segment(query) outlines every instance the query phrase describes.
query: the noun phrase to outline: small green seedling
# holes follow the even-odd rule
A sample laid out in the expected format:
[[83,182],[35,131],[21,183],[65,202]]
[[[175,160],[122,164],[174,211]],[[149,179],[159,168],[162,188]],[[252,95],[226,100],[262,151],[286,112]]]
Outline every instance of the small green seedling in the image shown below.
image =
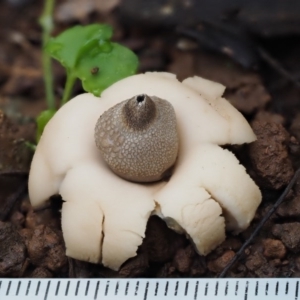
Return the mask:
[[[65,67],[67,76],[66,84],[61,103],[62,106],[69,100],[74,83],[78,77],[81,81],[85,91],[92,93],[96,96],[100,96],[102,91],[117,81],[131,75],[136,73],[138,66],[138,58],[131,50],[117,43],[111,41],[112,33],[112,29],[109,25],[103,24],[93,24],[86,26],[76,26],[65,31],[56,37],[49,40],[45,46],[44,50],[52,57],[57,60]],[[56,112],[52,107],[47,110],[42,112],[37,118],[37,141],[39,140],[46,125]]]
[[[138,60],[135,54],[130,50],[123,46],[111,41],[112,33],[112,29],[109,25],[101,24],[94,24],[86,26],[76,26],[65,31],[55,38],[52,38],[48,43],[45,50],[54,58],[58,60],[66,69],[67,73],[67,81],[74,81],[76,77],[82,81],[83,87],[86,91],[92,93],[96,96],[100,96],[101,92],[106,88],[115,82],[128,76],[132,75],[136,72],[138,65]],[[69,99],[63,99],[64,102]]]

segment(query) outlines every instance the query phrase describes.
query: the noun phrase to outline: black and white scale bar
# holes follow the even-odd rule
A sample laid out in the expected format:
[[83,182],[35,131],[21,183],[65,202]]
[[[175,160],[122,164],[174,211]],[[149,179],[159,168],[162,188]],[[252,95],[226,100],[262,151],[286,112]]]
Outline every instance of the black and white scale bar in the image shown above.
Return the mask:
[[284,278],[260,279],[183,279],[0,279],[0,300],[11,300],[16,299],[23,300],[40,299],[38,300],[80,299],[95,300],[99,299],[112,300],[119,300],[124,299],[133,300],[166,300],[177,299],[192,300],[203,299],[212,300],[217,299],[236,300],[273,299],[283,300],[287,299],[292,300],[300,300],[299,283],[300,279],[294,278],[282,279]]

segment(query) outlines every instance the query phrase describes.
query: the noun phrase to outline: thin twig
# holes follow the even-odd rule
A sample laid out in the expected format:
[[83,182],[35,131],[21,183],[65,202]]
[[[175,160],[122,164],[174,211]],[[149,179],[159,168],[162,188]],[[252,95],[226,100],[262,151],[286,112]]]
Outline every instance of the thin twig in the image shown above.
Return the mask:
[[292,188],[296,182],[300,174],[300,167],[295,173],[292,179],[289,184],[281,195],[270,210],[268,212],[257,226],[253,233],[251,235],[245,242],[240,249],[235,255],[232,259],[223,270],[218,277],[219,278],[224,278],[227,272],[229,271],[236,261],[238,261],[244,252],[246,248],[253,240],[257,235],[260,230],[268,220],[273,213],[275,212],[279,205],[283,202],[285,198]]

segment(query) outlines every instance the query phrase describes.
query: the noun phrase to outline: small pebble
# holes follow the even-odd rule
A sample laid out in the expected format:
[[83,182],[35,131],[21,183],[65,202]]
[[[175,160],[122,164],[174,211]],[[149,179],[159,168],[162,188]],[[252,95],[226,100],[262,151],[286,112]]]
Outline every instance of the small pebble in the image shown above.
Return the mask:
[[263,255],[268,258],[282,259],[286,254],[286,248],[283,243],[279,240],[271,239],[267,239],[263,241],[264,249]]
[[266,259],[258,252],[256,252],[248,256],[245,264],[248,269],[248,270],[253,271],[257,270],[263,266],[266,262]]
[[272,231],[273,235],[281,240],[288,249],[297,254],[300,250],[300,223],[298,222],[291,222],[293,223],[278,224],[274,225],[272,229]]
[[191,265],[193,261],[193,259],[196,255],[196,253],[192,245],[189,245],[189,246],[183,249],[184,248],[180,248],[176,253],[174,257],[174,264],[176,268],[179,272],[186,273],[190,270]]
[[208,268],[211,272],[216,273],[220,273],[224,269],[234,256],[235,254],[235,252],[231,250],[228,250],[221,256],[214,260],[208,262]]

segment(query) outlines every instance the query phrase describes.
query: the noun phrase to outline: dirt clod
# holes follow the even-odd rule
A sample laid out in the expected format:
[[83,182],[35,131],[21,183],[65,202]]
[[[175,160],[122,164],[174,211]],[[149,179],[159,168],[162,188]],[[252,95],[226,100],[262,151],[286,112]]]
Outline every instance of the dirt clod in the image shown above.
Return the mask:
[[293,120],[291,125],[290,128],[291,133],[299,140],[300,140],[300,113],[298,113]]
[[208,268],[211,272],[218,273],[219,273],[224,269],[234,256],[235,254],[235,252],[231,250],[226,251],[226,252],[216,259],[208,262]]
[[249,154],[255,170],[259,178],[258,179],[262,184],[269,188],[275,189],[279,189],[287,185],[291,179],[294,173],[291,161],[288,154],[287,144],[289,140],[289,135],[281,124],[265,122],[266,121],[254,121],[252,125],[254,131],[257,137],[257,141],[249,145]]
[[10,223],[6,222],[0,222],[0,277],[9,277],[13,276],[17,277],[22,275],[22,267],[25,261],[26,257],[26,247],[22,237],[17,231]]
[[160,269],[156,275],[156,277],[161,278],[175,278],[180,277],[178,271],[177,273],[176,269],[171,262],[167,262],[169,263],[164,264],[162,268]]
[[30,275],[31,278],[52,278],[53,276],[53,275],[48,269],[41,267],[37,267]]
[[272,231],[273,235],[281,240],[288,249],[297,254],[300,250],[300,233],[299,235],[300,229],[300,223],[298,222],[291,222],[293,223],[278,224],[274,225]]
[[246,264],[247,269],[255,273],[256,272],[260,270],[264,264],[266,264],[267,261],[266,260],[260,252],[255,251],[253,254],[249,255],[246,261],[245,266]]
[[189,271],[190,276],[195,277],[199,277],[204,275],[207,269],[206,262],[204,257],[196,256],[193,260],[190,269],[190,273]]
[[270,239],[266,239],[263,243],[264,247],[264,251],[263,253],[265,257],[269,258],[282,259],[286,254],[286,249],[284,245],[280,240]]
[[259,110],[255,116],[255,120],[260,121],[271,123],[274,123],[284,125],[285,121],[284,117],[282,115],[269,112],[264,110]]
[[126,278],[139,277],[141,277],[147,270],[149,265],[148,262],[148,258],[146,254],[145,253],[141,253],[136,256],[130,259],[124,263],[119,272],[118,276]]
[[42,210],[37,212],[34,211],[33,208],[30,208],[26,215],[25,223],[27,228],[33,229],[40,225],[47,225],[54,228],[60,228],[60,220],[58,216],[55,216],[53,210],[49,209]]
[[0,108],[0,146],[1,144],[0,153],[0,171],[14,171],[18,170],[27,171],[29,167],[32,156],[32,151],[25,145],[24,140],[29,135],[25,136],[24,132],[24,128],[13,123],[4,113]]
[[298,194],[295,196],[291,198],[293,199],[286,199],[279,207],[276,212],[277,215],[283,217],[291,217],[295,218],[296,217],[300,217],[300,195]]
[[[95,268],[96,265],[94,264],[88,263],[90,262],[81,261],[68,257],[69,267],[69,277],[72,278],[90,278],[93,276],[93,272]],[[101,276],[96,276],[99,277]]]
[[190,270],[191,265],[193,261],[193,259],[196,255],[196,253],[192,245],[190,245],[183,249],[183,248],[178,249],[174,257],[174,264],[176,268],[179,272],[186,273]]
[[61,232],[44,225],[40,225],[35,228],[32,236],[28,243],[28,254],[32,264],[38,266],[46,268],[53,272],[60,271],[66,266],[67,262],[67,258],[65,255],[65,249]]
[[255,251],[254,253],[249,256],[246,262],[246,266],[250,272],[251,273],[247,275],[252,277],[253,275],[260,278],[273,277],[277,277],[279,273],[279,269],[276,267],[280,264],[279,260],[273,260],[268,263],[266,259],[262,254],[261,252]]
[[21,212],[17,211],[16,211],[11,215],[10,219],[11,223],[15,226],[19,228],[21,228],[23,225],[25,221],[25,217],[24,216]]

